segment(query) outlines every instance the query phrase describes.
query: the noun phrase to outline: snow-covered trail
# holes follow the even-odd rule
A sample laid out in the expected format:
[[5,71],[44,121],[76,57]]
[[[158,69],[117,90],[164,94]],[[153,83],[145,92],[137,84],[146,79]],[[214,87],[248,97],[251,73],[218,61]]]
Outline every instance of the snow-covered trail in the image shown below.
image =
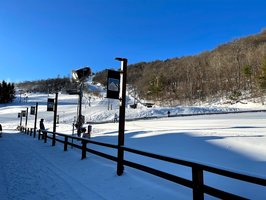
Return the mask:
[[91,199],[95,200],[102,199],[161,199],[166,196],[168,200],[178,197],[185,199],[190,196],[191,190],[185,190],[180,186],[160,179],[156,177],[151,177],[146,174],[139,176],[139,173],[132,169],[128,169],[123,176],[119,177],[116,174],[116,167],[115,163],[90,154],[86,160],[81,160],[81,151],[74,149],[70,149],[64,153],[62,144],[57,144],[53,148],[49,142],[45,144],[42,140],[39,141],[29,136],[13,131],[8,131],[8,133],[3,132],[3,136],[0,140],[0,192],[1,200],[32,200],[39,199],[47,200],[51,199],[56,200]]
[[[73,175],[59,166],[57,162],[60,162],[60,158],[56,163],[56,159],[52,159],[46,156],[49,154],[43,154],[43,151],[50,151],[54,149],[49,146],[44,146],[37,142],[28,145],[27,141],[29,138],[24,135],[13,133],[15,134],[5,134],[3,138],[1,138],[0,152],[1,168],[0,176],[1,184],[0,188],[2,199],[10,199],[8,200],[17,199],[91,199],[106,199],[94,191],[90,191],[90,188],[70,175]],[[79,191],[83,189],[86,190],[86,196],[82,196]],[[50,152],[52,156],[56,156],[54,151]],[[61,188],[66,188],[62,192]]]

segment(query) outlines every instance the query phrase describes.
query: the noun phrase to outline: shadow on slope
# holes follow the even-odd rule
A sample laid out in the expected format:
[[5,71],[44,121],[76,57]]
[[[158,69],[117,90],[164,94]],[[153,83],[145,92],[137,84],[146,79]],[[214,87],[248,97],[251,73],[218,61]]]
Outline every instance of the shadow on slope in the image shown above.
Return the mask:
[[[250,174],[254,176],[263,176],[266,172],[266,162],[257,160],[250,157],[241,152],[237,152],[228,145],[222,146],[215,145],[212,141],[223,140],[229,138],[262,138],[266,136],[258,134],[233,135],[219,136],[198,136],[192,135],[192,132],[166,132],[159,135],[151,135],[151,133],[146,131],[135,131],[125,133],[125,146],[136,149],[176,158],[204,164],[245,174]],[[205,173],[205,181],[208,185],[234,193],[245,197],[258,199],[262,199],[264,197],[260,195],[266,192],[266,188],[226,178],[208,173]],[[177,175],[191,180],[191,169],[187,167],[176,165],[137,155],[125,152],[125,159],[128,160],[139,163]],[[108,138],[101,136],[95,137],[94,140],[116,144],[117,144],[117,136],[110,136],[109,134]],[[110,153],[116,156],[116,151],[110,151],[110,149],[105,149],[105,153]],[[92,148],[96,148],[101,151],[104,150],[100,147],[92,146]],[[244,127],[247,128],[254,128],[252,127]]]

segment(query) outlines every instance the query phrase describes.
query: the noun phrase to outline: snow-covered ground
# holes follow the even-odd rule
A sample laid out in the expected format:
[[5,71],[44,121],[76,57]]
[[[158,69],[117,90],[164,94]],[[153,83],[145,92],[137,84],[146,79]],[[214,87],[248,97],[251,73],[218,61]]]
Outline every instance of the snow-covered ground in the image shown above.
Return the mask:
[[[116,174],[116,163],[94,155],[88,154],[87,159],[80,161],[81,154],[79,150],[69,148],[68,152],[63,152],[63,144],[57,144],[53,147],[29,136],[19,134],[14,130],[19,124],[18,112],[39,103],[38,121],[44,117],[46,127],[51,131],[53,124],[53,113],[46,111],[47,94],[27,94],[28,98],[27,102],[17,100],[12,104],[0,106],[0,122],[3,127],[3,136],[0,140],[0,199],[119,199],[192,199],[192,190],[188,188],[175,184],[134,169],[126,167],[124,175],[119,178]],[[171,115],[216,112],[232,112],[242,110],[265,109],[263,105],[247,103],[239,105],[204,107],[147,108],[139,105],[137,109],[126,108],[126,119],[132,119],[153,117],[157,118],[127,121],[125,127],[125,146],[172,157],[188,160],[251,175],[266,178],[266,112],[224,114],[177,117],[166,117],[169,110]],[[92,140],[115,144],[117,144],[117,136],[118,124],[113,122],[99,124],[94,122],[103,122],[113,120],[114,114],[118,112],[119,101],[92,97],[89,105],[89,98],[85,96],[83,100],[83,112],[86,121],[91,123],[93,128],[92,135]],[[266,188],[232,180],[206,173],[205,178],[206,184],[252,199],[266,199]],[[60,122],[57,126],[57,132],[72,134],[72,123],[77,113],[77,96],[59,94],[58,113],[60,117]],[[126,159],[145,164],[191,180],[191,169],[157,161],[130,154],[125,154]],[[115,151],[91,145],[91,147],[116,156]],[[29,115],[28,122],[28,127],[34,127],[34,116]],[[132,104],[130,97],[126,103]],[[25,117],[21,124],[25,125]],[[206,199],[213,199],[207,195]],[[49,99],[55,96],[50,94]]]

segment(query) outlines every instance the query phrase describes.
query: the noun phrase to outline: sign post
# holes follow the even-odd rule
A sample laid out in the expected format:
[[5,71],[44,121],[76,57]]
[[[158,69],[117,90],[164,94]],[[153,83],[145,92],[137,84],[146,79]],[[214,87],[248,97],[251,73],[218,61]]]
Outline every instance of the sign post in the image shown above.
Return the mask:
[[53,127],[53,133],[52,146],[55,146],[55,138],[56,126],[57,116],[57,112],[58,96],[58,92],[57,91],[55,95],[55,99],[53,98],[48,98],[47,105],[47,111],[52,111],[54,112]]
[[124,158],[124,151],[122,147],[124,146],[124,139],[125,119],[125,105],[126,93],[126,89],[127,69],[127,59],[125,58],[117,58],[115,59],[121,62],[120,81],[119,97],[120,103],[119,122],[118,142],[118,152],[117,171],[117,175],[120,176],[123,174],[124,168],[123,162]]
[[72,78],[75,82],[79,84],[79,95],[78,112],[77,121],[76,125],[78,137],[79,136],[81,135],[81,129],[84,122],[81,121],[83,121],[82,110],[82,105],[83,89],[84,83],[92,73],[91,69],[88,67],[84,67],[84,68],[77,70],[72,70]]
[[[37,101],[34,111],[35,111],[35,115],[34,128],[34,137],[35,139],[36,135],[37,121],[38,109],[38,103]],[[32,111],[33,111],[32,107],[31,110]]]
[[79,94],[79,98],[78,111],[77,126],[77,133],[80,138],[81,135],[81,128],[84,122],[82,120],[82,103],[83,91],[84,83],[82,82],[80,83]]
[[28,115],[28,106],[26,109],[26,114],[25,127],[27,129]]
[[56,92],[55,102],[54,107],[54,114],[53,129],[53,135],[52,146],[55,146],[55,138],[56,126],[57,112],[58,97],[58,92]]
[[22,118],[23,114],[21,113],[23,112],[22,110],[18,116],[20,117],[20,128],[21,130],[22,122]]

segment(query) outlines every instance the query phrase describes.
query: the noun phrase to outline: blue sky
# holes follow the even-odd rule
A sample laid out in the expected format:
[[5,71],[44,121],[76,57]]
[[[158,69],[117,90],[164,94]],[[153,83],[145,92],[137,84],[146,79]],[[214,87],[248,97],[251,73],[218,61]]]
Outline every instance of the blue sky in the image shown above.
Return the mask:
[[262,0],[0,0],[0,80],[5,80],[13,82],[69,76],[72,69],[78,69],[88,65],[95,72],[109,68],[119,68],[120,63],[114,60],[115,57],[127,57],[129,64],[145,61],[159,60],[196,54],[206,50],[211,50],[223,43],[242,37],[258,33],[266,27],[266,1]]

